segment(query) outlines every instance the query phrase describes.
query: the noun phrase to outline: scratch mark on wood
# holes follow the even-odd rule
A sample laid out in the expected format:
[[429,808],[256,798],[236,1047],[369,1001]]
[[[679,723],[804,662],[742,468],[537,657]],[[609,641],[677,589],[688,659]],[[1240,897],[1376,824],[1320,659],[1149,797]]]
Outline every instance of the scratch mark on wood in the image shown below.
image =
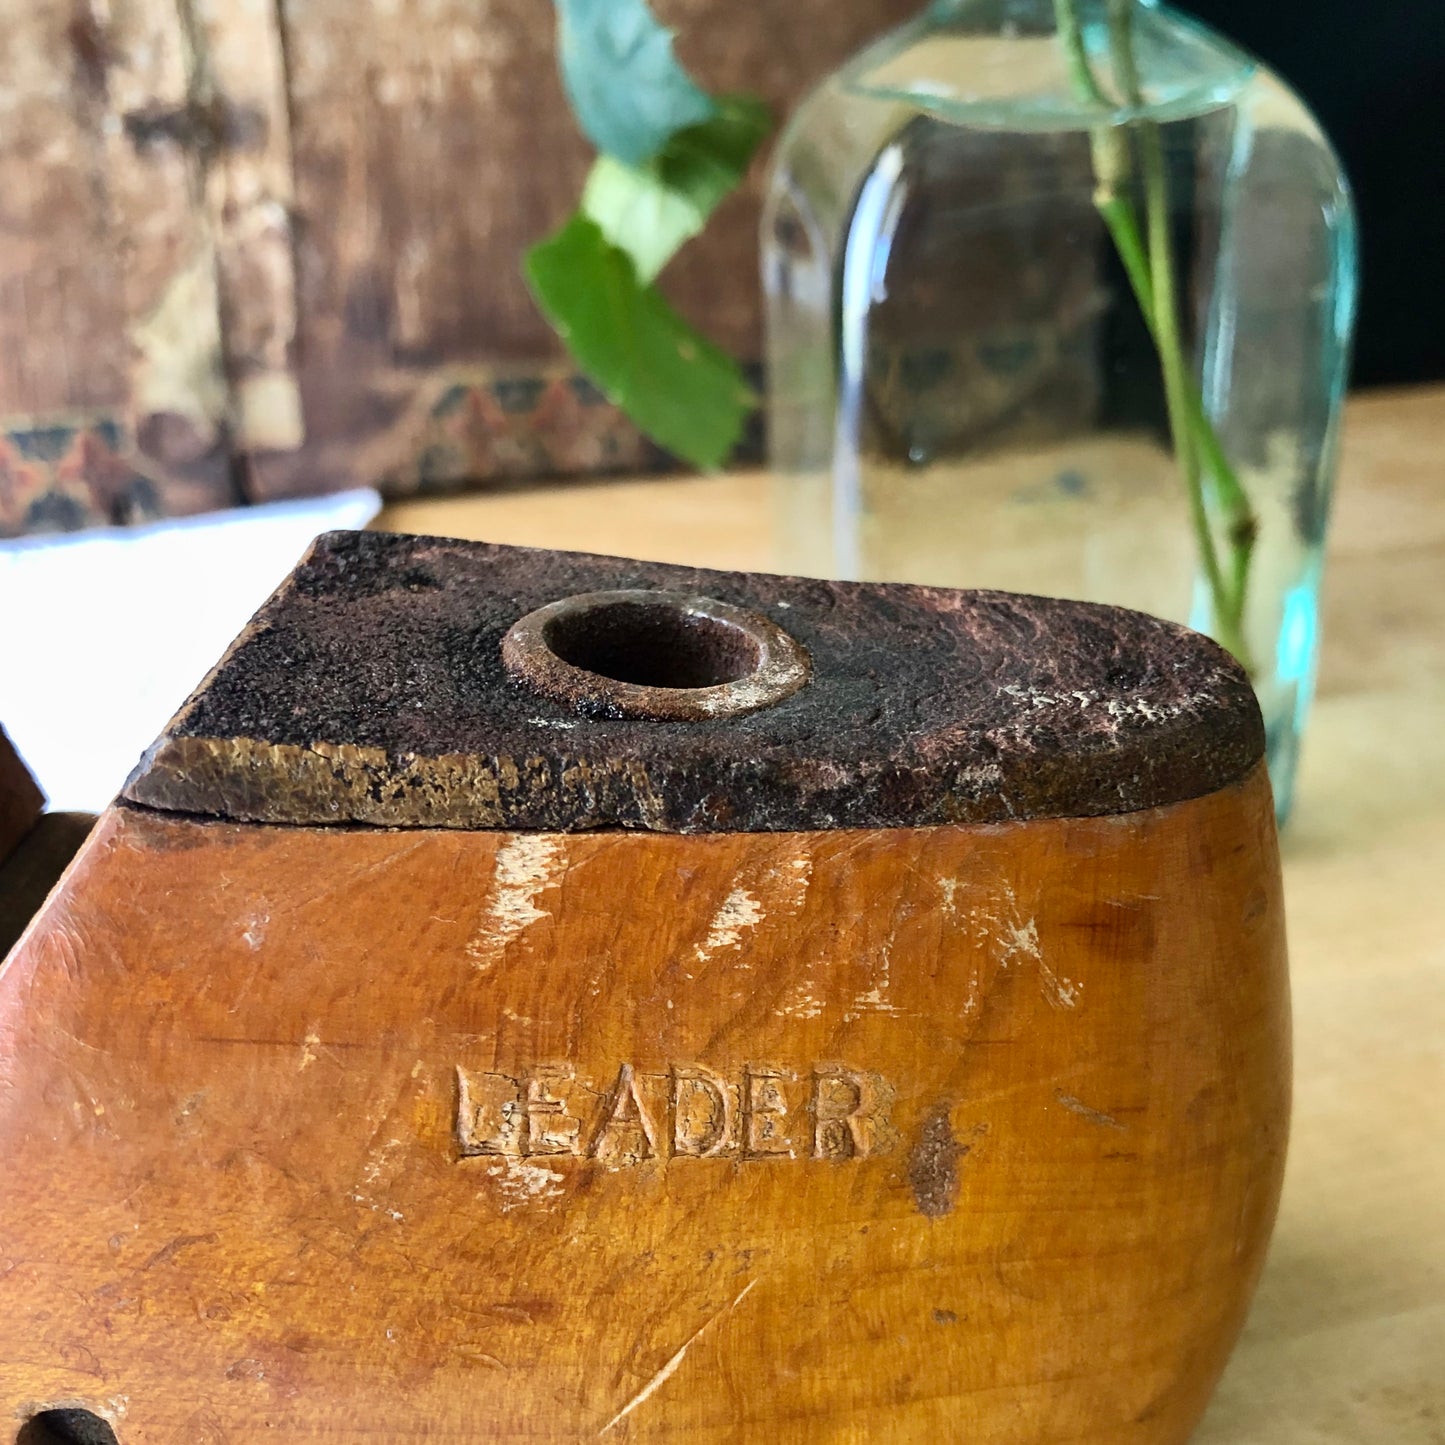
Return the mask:
[[313,1025],[303,1040],[298,1068],[298,1072],[302,1072],[315,1062],[317,1055],[316,1051],[321,1042],[317,1028]]
[[703,1333],[738,1306],[758,1282],[755,1278],[747,1284],[731,1303],[725,1306],[703,1323],[680,1347],[675,1353],[653,1376],[599,1431],[599,1438],[606,1435],[626,1417],[649,1399],[680,1367],[689,1349]]
[[1055,1090],[1055,1098],[1066,1108],[1095,1124],[1124,1132],[1127,1126],[1108,1114],[1085,1104],[1077,1098],[1060,1090]]
[[730,891],[712,919],[705,939],[696,949],[697,960],[703,963],[716,952],[737,947],[744,931],[755,928],[764,918],[762,903],[747,889],[738,885]]
[[[995,888],[1002,907],[994,908],[980,907],[967,917],[974,928],[998,947],[998,966],[1005,969],[1020,963],[1037,965],[1040,992],[1052,1008],[1071,1009],[1077,1006],[1083,986],[1080,981],[1060,976],[1045,958],[1040,943],[1036,918],[1024,914],[1010,883],[1001,880]],[[952,918],[960,919],[958,880],[939,878],[945,909]]]
[[499,1208],[504,1214],[524,1205],[557,1199],[563,1195],[566,1175],[543,1164],[536,1164],[526,1160],[509,1157],[488,1168],[487,1174],[496,1179],[504,1198]]
[[475,935],[467,947],[466,953],[476,970],[485,972],[497,963],[511,944],[529,927],[549,915],[536,902],[542,892],[556,882],[563,863],[558,841],[545,835],[517,835],[509,840],[496,854],[493,877],[494,894]]
[[197,1245],[215,1243],[219,1237],[214,1231],[203,1234],[181,1235],[174,1238],[154,1253],[142,1266],[142,1271],[148,1271],[173,1259],[184,1250]]
[[495,1356],[481,1351],[464,1349],[458,1352],[461,1356],[505,1373],[509,1373],[509,1367],[502,1361]]

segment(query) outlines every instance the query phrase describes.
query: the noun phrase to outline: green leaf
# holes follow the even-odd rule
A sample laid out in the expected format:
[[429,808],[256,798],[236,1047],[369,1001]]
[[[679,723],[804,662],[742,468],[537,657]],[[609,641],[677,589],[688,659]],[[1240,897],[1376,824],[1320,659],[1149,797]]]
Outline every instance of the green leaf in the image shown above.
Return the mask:
[[596,223],[608,240],[631,257],[640,281],[649,283],[684,243],[702,230],[708,215],[687,192],[670,188],[658,173],[655,162],[641,169],[627,166],[607,155],[598,156],[588,177],[581,201],[581,212]]
[[676,133],[657,156],[640,166],[628,166],[608,155],[597,158],[582,197],[582,212],[597,222],[609,240],[631,256],[642,281],[650,281],[686,241],[700,233],[717,205],[740,182],[757,148],[770,128],[771,118],[765,104],[750,96],[721,97],[715,117]]
[[709,213],[741,181],[756,151],[771,129],[772,118],[766,103],[756,96],[737,94],[716,97],[717,112],[711,119],[676,132],[657,159],[664,177],[671,186],[690,192]]
[[672,33],[657,22],[644,0],[555,0],[558,19],[558,53],[565,87],[581,127],[598,150],[632,166],[655,156],[676,132],[712,118],[716,103],[691,80],[674,56]]
[[754,398],[735,362],[689,327],[656,291],[641,284],[629,255],[609,242],[595,222],[579,214],[556,234],[533,247],[526,256],[526,274],[535,297],[583,370],[640,428],[662,446],[696,466],[709,469],[722,465],[737,441]]

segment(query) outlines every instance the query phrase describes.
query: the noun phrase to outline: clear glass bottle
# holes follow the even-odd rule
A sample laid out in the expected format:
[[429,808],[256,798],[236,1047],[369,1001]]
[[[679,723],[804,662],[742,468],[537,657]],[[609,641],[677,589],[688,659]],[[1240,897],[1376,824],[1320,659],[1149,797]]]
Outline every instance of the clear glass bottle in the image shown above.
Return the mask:
[[779,143],[763,220],[762,252],[768,326],[770,429],[783,567],[809,574],[998,588],[1119,603],[1190,623],[1225,643],[1250,668],[1266,719],[1271,770],[1281,817],[1288,811],[1317,652],[1317,598],[1356,290],[1352,202],[1336,159],[1305,107],[1277,77],[1208,29],[1145,0],[943,0],[851,61],[805,100]]

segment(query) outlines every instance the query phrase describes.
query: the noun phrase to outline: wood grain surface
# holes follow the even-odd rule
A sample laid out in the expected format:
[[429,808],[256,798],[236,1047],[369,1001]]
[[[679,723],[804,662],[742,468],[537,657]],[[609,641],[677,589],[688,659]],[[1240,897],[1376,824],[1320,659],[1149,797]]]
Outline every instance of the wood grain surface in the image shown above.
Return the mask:
[[[1445,388],[1354,396],[1347,407],[1339,493],[1325,577],[1322,670],[1303,757],[1297,807],[1282,843],[1296,1026],[1296,1103],[1290,1157],[1278,1229],[1250,1321],[1195,1441],[1208,1445],[1440,1445],[1445,1412],[1445,980],[1445,587],[1445,507],[1441,503],[1438,460],[1445,445]],[[695,565],[758,569],[771,563],[768,478],[756,473],[729,477],[626,482],[392,506],[378,525],[523,544],[620,551]]]
[[6,1309],[0,1316],[0,1410],[83,1406],[113,1423],[122,1445],[349,1440],[975,1441],[977,1445],[1181,1445],[1198,1417],[1242,1320],[1275,1212],[1288,1116],[1288,1006],[1272,805],[1261,765],[1241,783],[1186,803],[1111,817],[920,829],[700,836],[280,828],[111,811],[0,978],[0,1216]]

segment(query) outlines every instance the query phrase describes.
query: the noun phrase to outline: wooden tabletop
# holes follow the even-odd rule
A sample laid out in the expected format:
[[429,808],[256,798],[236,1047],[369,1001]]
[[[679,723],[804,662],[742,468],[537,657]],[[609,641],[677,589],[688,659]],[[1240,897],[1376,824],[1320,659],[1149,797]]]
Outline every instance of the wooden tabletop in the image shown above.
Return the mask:
[[[1441,1445],[1445,1440],[1445,485],[1445,388],[1365,395],[1351,401],[1325,589],[1324,648],[1319,693],[1304,753],[1297,812],[1284,840],[1296,1027],[1296,1104],[1288,1179],[1270,1260],[1245,1334],[1194,1445]],[[769,481],[759,473],[706,478],[623,480],[393,505],[377,523],[388,529],[606,552],[727,569],[771,566]]]

